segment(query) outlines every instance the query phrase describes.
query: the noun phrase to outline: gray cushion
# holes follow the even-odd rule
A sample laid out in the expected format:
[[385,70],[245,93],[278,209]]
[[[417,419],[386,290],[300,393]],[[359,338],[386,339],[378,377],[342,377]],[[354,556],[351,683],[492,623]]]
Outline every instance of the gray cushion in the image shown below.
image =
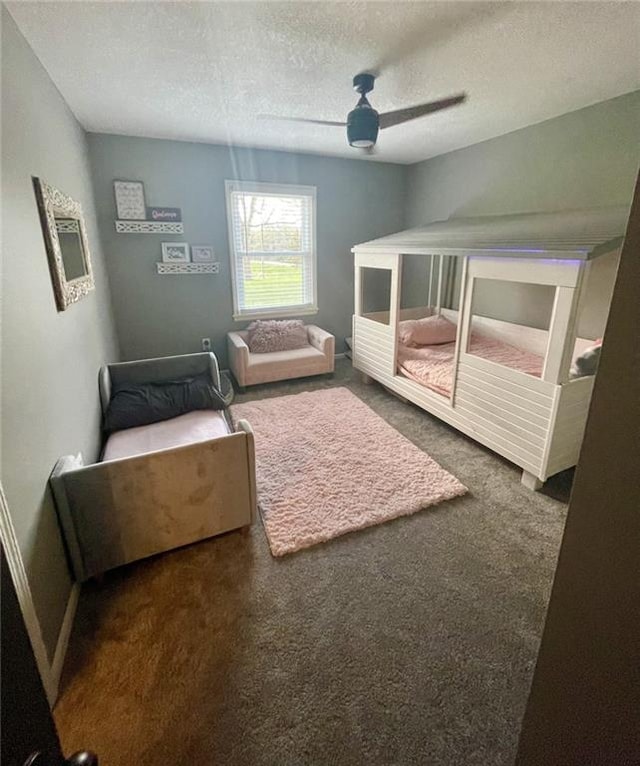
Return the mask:
[[156,383],[170,381],[207,374],[215,387],[220,388],[220,377],[216,356],[210,352],[192,354],[155,358],[111,364],[101,368],[99,376],[99,385],[102,410],[106,414],[112,393],[128,384]]
[[225,399],[212,383],[208,375],[202,375],[191,378],[155,383],[125,384],[120,386],[112,395],[104,420],[104,431],[112,432],[134,427],[147,425],[176,417],[195,410],[214,409],[225,409]]

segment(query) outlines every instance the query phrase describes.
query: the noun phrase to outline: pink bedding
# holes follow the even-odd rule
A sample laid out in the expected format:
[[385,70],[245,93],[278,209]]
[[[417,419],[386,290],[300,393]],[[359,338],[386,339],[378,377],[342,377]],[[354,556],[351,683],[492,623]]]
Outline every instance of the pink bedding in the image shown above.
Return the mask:
[[[449,396],[451,392],[453,359],[456,343],[450,343],[412,348],[398,343],[398,369],[400,373],[442,395]],[[537,355],[508,344],[473,332],[471,338],[470,353],[493,362],[539,377],[542,372],[543,358]]]
[[130,457],[207,440],[215,437],[227,435],[230,431],[222,411],[198,410],[161,422],[114,432],[109,436],[103,454],[102,461]]

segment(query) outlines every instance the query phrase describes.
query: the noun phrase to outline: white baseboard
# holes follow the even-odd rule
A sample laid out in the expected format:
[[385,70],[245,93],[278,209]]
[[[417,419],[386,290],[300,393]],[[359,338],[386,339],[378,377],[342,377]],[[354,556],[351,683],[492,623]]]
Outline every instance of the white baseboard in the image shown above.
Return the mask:
[[344,352],[342,353],[336,353],[334,356],[335,359],[341,359],[346,358],[346,356]]
[[68,600],[60,630],[53,660],[51,666],[51,680],[55,689],[56,697],[72,630],[80,593],[80,584],[76,582],[73,585]]

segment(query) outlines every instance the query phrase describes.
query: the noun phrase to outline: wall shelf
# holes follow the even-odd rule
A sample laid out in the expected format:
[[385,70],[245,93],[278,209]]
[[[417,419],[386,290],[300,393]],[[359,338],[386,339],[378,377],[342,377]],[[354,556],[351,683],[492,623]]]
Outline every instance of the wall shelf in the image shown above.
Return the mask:
[[157,274],[164,275],[195,274],[219,274],[219,262],[207,263],[173,263],[157,262]]
[[141,234],[184,234],[183,222],[136,221],[132,220],[115,220],[115,226],[116,232],[120,233]]

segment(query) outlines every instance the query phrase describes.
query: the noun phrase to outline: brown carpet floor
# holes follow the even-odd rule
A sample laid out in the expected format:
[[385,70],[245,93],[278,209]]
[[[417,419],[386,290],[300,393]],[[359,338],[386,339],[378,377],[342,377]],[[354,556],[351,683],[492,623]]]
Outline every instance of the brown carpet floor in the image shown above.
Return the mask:
[[101,766],[184,766],[190,763],[221,766],[377,765],[492,766],[512,763],[536,654],[564,521],[570,475],[559,476],[540,494],[522,488],[518,469],[412,405],[403,404],[377,385],[361,386],[347,362],[339,362],[336,377],[261,386],[240,397],[239,401],[333,385],[346,385],[390,423],[470,487],[469,494],[426,511],[359,532],[280,559],[271,558],[260,522],[247,537],[235,532],[109,573],[103,585],[84,585],[55,715],[66,752],[89,746],[99,753]]

